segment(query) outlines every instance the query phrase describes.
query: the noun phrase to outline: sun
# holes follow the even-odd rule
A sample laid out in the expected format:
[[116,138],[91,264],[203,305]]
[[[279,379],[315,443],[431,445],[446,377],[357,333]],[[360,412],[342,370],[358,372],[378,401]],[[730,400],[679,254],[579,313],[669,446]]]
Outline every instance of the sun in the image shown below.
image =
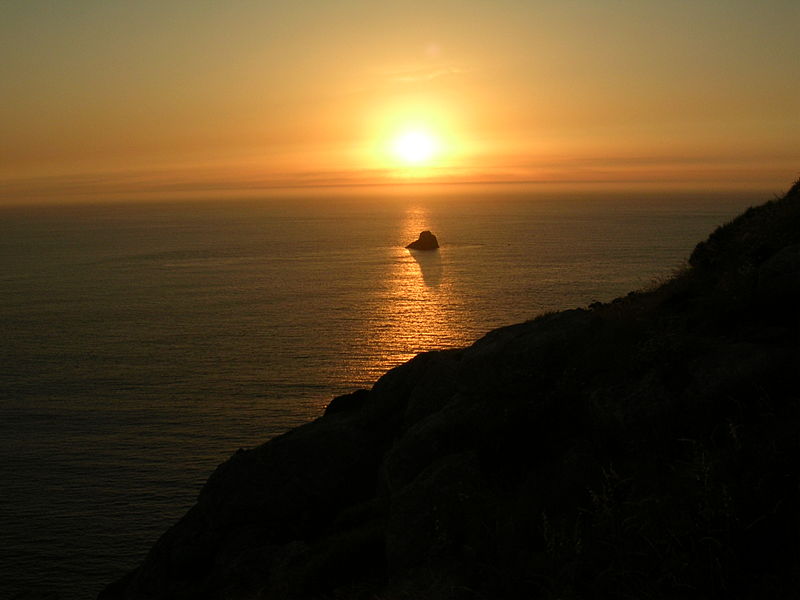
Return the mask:
[[402,133],[393,140],[392,147],[393,153],[396,159],[405,164],[416,166],[424,166],[434,160],[440,151],[440,141],[432,134],[423,130],[411,130]]

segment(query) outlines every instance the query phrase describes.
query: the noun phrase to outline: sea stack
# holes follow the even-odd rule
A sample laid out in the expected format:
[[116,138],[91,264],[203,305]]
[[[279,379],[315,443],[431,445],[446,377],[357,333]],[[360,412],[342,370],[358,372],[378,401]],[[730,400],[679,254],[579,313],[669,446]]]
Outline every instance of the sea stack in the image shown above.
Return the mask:
[[411,243],[406,246],[407,249],[429,251],[438,249],[439,247],[438,241],[435,235],[430,231],[426,230],[421,232],[417,240]]

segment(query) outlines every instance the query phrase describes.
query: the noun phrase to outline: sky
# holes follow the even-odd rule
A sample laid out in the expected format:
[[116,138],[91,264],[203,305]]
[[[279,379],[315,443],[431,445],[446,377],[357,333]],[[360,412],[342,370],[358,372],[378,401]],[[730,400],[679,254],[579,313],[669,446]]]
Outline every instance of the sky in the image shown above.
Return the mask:
[[800,173],[800,3],[796,0],[462,0],[417,2],[201,0],[0,0],[0,201],[202,193],[222,195],[287,188],[418,183],[628,183],[785,189]]

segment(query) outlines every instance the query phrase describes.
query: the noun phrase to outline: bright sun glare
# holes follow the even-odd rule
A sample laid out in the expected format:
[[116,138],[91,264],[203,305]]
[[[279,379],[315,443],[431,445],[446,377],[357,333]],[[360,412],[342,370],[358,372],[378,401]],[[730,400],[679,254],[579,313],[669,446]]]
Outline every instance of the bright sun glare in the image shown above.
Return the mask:
[[436,157],[440,149],[438,140],[432,135],[424,131],[416,130],[406,132],[400,135],[394,140],[393,149],[395,156],[401,161],[407,164],[420,166],[426,164]]

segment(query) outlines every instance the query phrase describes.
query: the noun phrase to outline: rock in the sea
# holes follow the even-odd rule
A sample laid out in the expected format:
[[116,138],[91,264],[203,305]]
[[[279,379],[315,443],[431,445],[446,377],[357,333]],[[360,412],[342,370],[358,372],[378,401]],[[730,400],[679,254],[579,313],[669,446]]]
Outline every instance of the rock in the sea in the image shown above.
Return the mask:
[[426,230],[421,232],[418,239],[406,246],[407,249],[420,250],[435,250],[439,248],[438,240],[434,234],[430,231]]

